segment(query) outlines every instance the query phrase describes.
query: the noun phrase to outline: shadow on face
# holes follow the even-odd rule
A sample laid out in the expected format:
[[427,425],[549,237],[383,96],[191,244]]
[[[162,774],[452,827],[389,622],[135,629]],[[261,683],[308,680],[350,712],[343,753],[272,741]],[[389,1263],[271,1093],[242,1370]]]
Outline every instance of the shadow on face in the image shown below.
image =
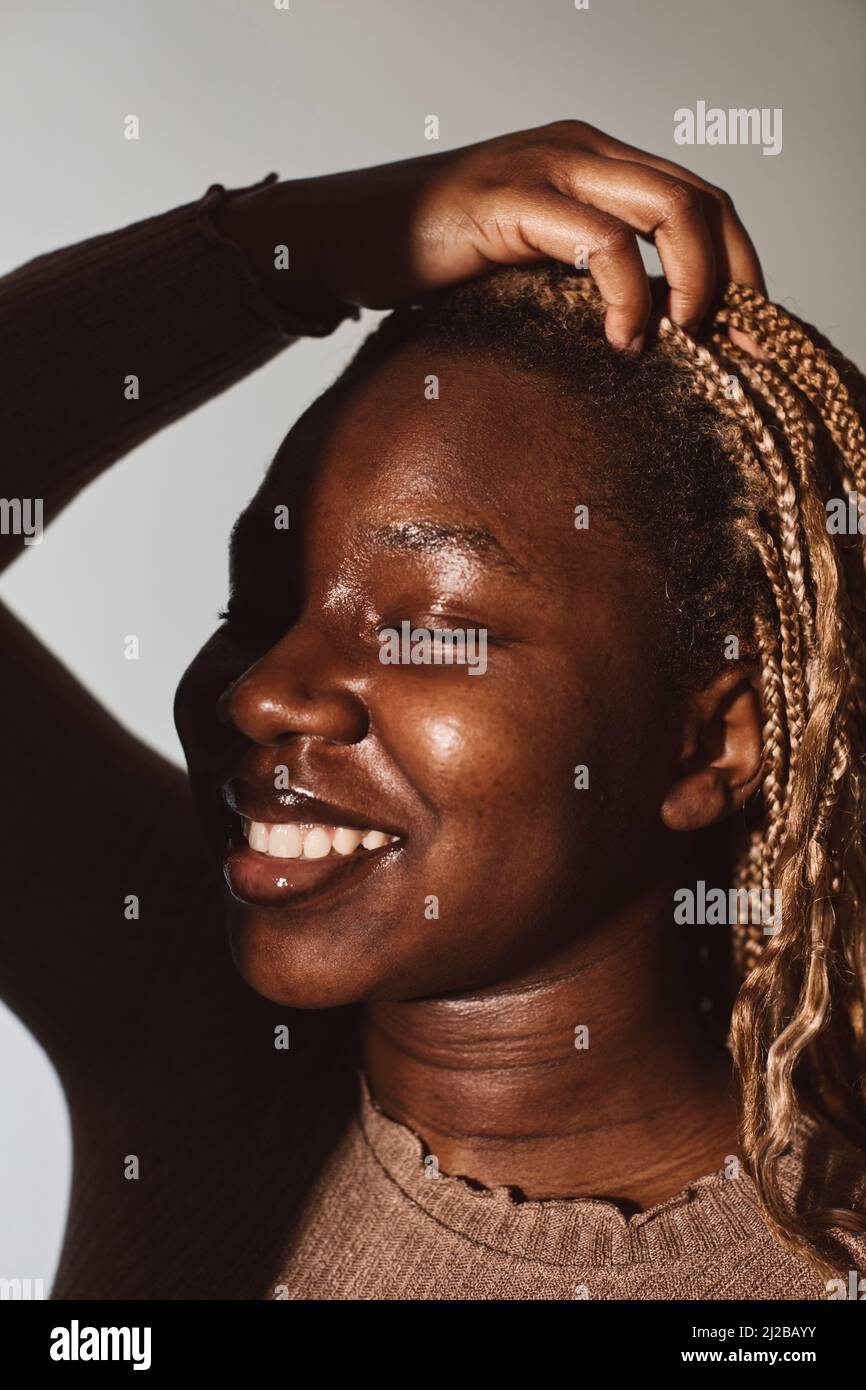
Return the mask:
[[[597,504],[592,472],[604,466],[602,442],[540,377],[483,359],[437,359],[438,397],[430,399],[427,354],[416,344],[313,407],[291,433],[233,535],[231,615],[195,659],[177,691],[176,714],[198,808],[219,862],[242,814],[275,822],[292,821],[378,828],[397,838],[358,866],[362,846],[328,876],[334,853],[308,882],[292,864],[270,855],[274,892],[255,894],[242,864],[228,871],[226,898],[233,955],[242,975],[257,991],[281,1003],[316,1008],[369,999],[408,999],[532,979],[568,966],[587,939],[668,883],[673,839],[659,818],[677,740],[676,708],[658,654],[665,641],[662,586],[634,540]],[[443,630],[466,633],[463,661],[443,659]],[[403,627],[430,637],[406,647]],[[588,507],[588,526],[575,525],[577,506]]]

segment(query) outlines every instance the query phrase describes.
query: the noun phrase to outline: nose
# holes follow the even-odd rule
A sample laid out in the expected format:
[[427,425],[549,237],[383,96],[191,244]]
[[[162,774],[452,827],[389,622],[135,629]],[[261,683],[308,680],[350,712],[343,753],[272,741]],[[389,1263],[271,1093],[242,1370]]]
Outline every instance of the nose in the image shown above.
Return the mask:
[[240,732],[251,741],[262,746],[274,746],[296,736],[317,737],[331,742],[348,744],[360,742],[366,735],[369,725],[369,715],[363,699],[352,687],[346,669],[342,669],[326,633],[316,634],[296,628],[249,667],[219,698],[216,709],[220,720]]

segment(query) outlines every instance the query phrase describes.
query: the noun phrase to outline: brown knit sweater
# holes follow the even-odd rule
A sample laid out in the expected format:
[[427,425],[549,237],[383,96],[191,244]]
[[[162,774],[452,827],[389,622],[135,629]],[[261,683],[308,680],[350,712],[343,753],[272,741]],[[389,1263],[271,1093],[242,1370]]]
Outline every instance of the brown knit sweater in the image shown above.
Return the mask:
[[[66,1237],[53,1298],[281,1299],[606,1299],[827,1298],[823,1281],[770,1238],[748,1177],[700,1176],[681,1195],[629,1219],[604,1199],[522,1201],[506,1189],[486,1191],[458,1176],[429,1177],[422,1141],[378,1110],[358,1066],[356,1010],[305,1014],[280,1008],[256,996],[238,977],[230,958],[218,890],[199,843],[184,776],[122,729],[10,614],[0,619],[10,677],[1,686],[6,794],[0,972],[3,996],[46,1049],[64,1085],[73,1125],[74,1173]],[[325,334],[337,323],[297,324],[263,297],[241,252],[218,237],[210,213],[226,191],[215,185],[199,202],[34,260],[0,281],[3,496],[44,498],[46,524],[85,483],[150,435],[254,370],[303,333]],[[806,1186],[826,1161],[807,1139],[787,1164],[786,1183]],[[853,1268],[866,1269],[864,1242],[839,1236]],[[118,382],[133,370],[143,383],[139,402],[127,402]],[[860,1180],[853,1168],[837,1173],[847,1203]],[[123,905],[131,892],[140,898],[140,919],[127,921]],[[275,1050],[274,1027],[288,1022],[292,1045]],[[18,554],[20,537],[1,536],[4,561]],[[62,828],[45,853],[44,825]]]

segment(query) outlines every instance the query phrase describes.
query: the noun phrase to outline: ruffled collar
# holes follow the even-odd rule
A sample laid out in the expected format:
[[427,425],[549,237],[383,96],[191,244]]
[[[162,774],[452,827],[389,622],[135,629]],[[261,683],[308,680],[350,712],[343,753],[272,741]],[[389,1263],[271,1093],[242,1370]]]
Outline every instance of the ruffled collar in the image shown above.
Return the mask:
[[488,1188],[460,1176],[428,1177],[428,1151],[422,1139],[405,1125],[390,1118],[378,1106],[363,1070],[357,1069],[360,1097],[356,1120],[365,1141],[380,1166],[409,1200],[442,1226],[492,1250],[519,1258],[560,1266],[590,1266],[666,1262],[681,1256],[693,1256],[757,1238],[769,1239],[753,1181],[744,1173],[733,1179],[721,1171],[690,1181],[679,1194],[630,1217],[613,1201],[595,1197],[525,1200],[507,1186]]

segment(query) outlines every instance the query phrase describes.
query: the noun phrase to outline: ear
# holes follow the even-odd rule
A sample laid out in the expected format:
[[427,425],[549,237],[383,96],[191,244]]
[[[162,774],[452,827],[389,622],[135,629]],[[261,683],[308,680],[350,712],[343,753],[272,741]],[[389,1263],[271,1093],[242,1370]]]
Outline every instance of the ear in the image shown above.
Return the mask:
[[662,803],[660,816],[670,830],[687,831],[701,829],[726,818],[742,808],[760,787],[763,770],[762,718],[758,669],[755,663],[738,663],[735,667],[720,674],[704,689],[689,698],[685,708],[683,734],[676,779]]

